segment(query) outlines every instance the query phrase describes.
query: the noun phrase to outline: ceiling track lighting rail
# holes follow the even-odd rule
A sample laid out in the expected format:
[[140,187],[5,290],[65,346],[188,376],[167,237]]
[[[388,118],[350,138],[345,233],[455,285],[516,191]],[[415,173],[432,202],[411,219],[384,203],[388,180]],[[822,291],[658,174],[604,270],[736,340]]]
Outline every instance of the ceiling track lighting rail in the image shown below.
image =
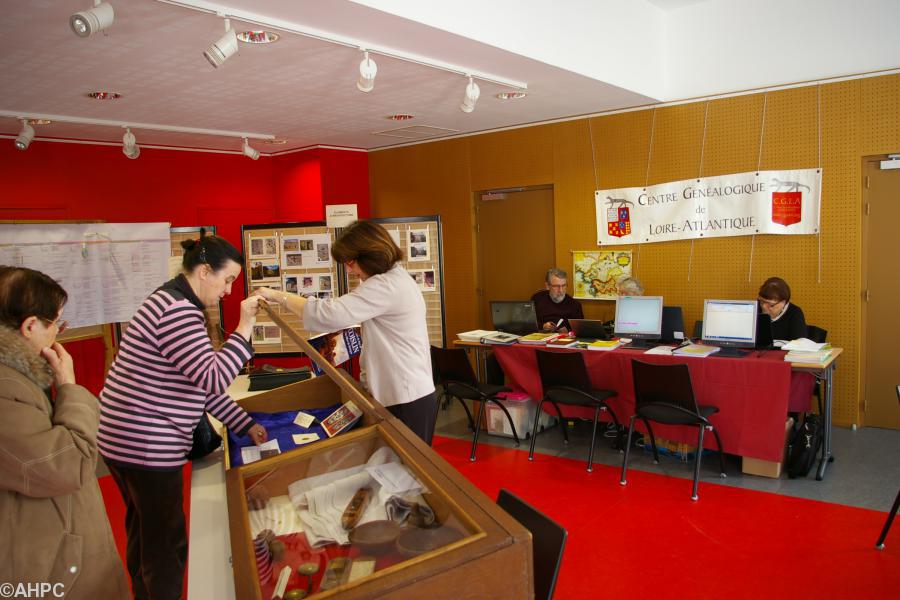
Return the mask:
[[137,144],[135,135],[130,131],[134,129],[138,130],[159,131],[240,139],[243,142],[241,152],[255,161],[260,155],[258,151],[249,146],[248,140],[258,140],[263,141],[276,139],[274,135],[269,134],[175,126],[161,124],[130,122],[84,118],[66,115],[53,115],[39,114],[16,111],[0,110],[0,118],[14,118],[22,122],[22,130],[16,138],[14,144],[16,148],[23,151],[28,148],[35,135],[34,130],[27,121],[44,120],[55,122],[123,128],[127,131],[123,136],[123,152],[129,159],[136,159],[140,154],[140,148]]
[[[438,60],[399,50],[376,45],[330,32],[318,30],[280,19],[268,18],[253,12],[238,10],[214,3],[201,0],[156,0],[159,2],[205,13],[269,29],[273,29],[355,49],[362,49],[368,54],[381,56],[440,70],[473,79],[523,91],[528,89],[527,83]],[[363,77],[361,64],[360,82]],[[374,71],[371,83],[374,87]]]

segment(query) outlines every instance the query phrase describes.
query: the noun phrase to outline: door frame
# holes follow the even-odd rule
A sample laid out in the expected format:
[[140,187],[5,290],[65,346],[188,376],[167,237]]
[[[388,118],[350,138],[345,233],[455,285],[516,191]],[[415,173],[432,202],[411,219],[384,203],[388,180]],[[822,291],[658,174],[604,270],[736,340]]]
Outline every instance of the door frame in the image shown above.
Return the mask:
[[485,314],[483,299],[483,280],[482,249],[480,241],[480,223],[479,202],[484,194],[505,194],[544,190],[552,191],[554,221],[553,229],[555,237],[556,230],[555,226],[556,204],[555,189],[553,183],[526,186],[513,186],[509,187],[478,190],[473,191],[471,197],[471,209],[473,218],[474,242],[475,302],[475,313],[478,317],[479,324],[490,324],[489,315]]

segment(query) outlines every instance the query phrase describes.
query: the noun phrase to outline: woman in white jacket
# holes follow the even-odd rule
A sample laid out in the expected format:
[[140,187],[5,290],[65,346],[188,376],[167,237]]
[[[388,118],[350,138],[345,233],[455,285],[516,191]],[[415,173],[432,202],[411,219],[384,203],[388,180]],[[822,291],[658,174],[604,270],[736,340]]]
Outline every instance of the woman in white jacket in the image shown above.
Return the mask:
[[384,228],[370,221],[358,221],[348,226],[332,246],[332,257],[361,279],[361,284],[349,293],[333,299],[308,298],[266,288],[255,291],[267,300],[280,304],[300,317],[306,329],[314,331],[334,331],[361,323],[363,344],[360,362],[362,381],[373,397],[429,445],[433,435],[436,406],[435,388],[433,383],[424,298],[414,280],[399,262],[403,257],[402,252]]

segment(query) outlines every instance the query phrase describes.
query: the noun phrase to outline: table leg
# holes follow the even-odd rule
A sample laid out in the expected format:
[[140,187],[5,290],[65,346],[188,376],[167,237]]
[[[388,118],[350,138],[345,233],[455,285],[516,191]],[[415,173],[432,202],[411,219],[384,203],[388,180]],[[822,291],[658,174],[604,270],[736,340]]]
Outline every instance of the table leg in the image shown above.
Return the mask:
[[475,356],[477,376],[479,383],[484,383],[487,381],[486,368],[486,355],[487,349],[479,346],[475,348]]
[[825,369],[823,376],[823,383],[825,391],[824,437],[823,448],[816,475],[816,480],[823,480],[827,464],[833,461],[832,448],[832,404],[833,378],[834,362]]

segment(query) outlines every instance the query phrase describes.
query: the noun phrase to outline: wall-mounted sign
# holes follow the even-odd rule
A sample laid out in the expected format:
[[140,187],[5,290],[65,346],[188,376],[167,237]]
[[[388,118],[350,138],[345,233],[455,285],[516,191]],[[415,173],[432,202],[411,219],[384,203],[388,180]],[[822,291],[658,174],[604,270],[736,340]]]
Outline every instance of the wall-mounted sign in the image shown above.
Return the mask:
[[340,205],[326,205],[326,223],[328,228],[337,228],[346,226],[358,219],[357,204],[342,204]]

